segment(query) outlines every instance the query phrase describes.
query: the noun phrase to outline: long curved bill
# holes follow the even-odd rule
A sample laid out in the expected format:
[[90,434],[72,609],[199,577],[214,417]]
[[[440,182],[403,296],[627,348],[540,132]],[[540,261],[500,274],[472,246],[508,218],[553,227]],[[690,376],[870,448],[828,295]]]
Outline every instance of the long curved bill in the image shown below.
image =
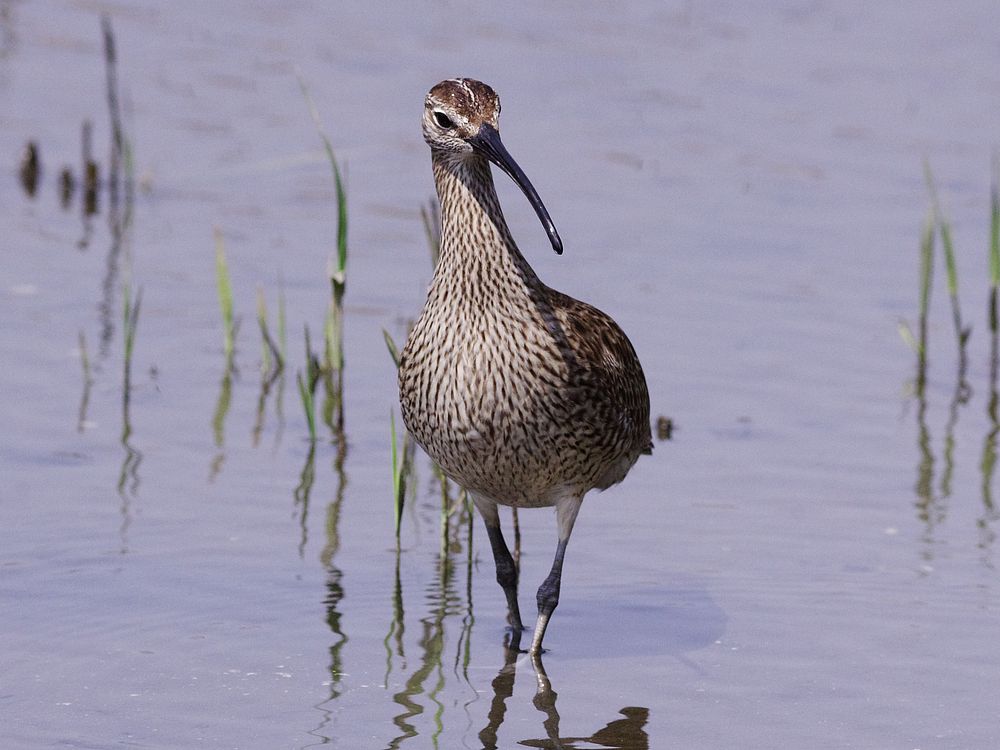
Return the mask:
[[468,141],[478,153],[483,155],[499,167],[522,189],[535,211],[548,235],[554,251],[558,254],[562,254],[563,248],[560,237],[543,203],[526,175],[503,145],[497,130],[488,124],[482,124],[477,134]]

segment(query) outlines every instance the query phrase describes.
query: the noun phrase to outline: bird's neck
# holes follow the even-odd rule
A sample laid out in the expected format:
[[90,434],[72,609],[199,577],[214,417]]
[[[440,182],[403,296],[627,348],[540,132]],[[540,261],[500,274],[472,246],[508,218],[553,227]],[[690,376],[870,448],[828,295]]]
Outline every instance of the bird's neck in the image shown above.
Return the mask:
[[[459,294],[479,295],[485,288],[508,287],[507,294],[526,293],[541,285],[538,278],[516,246],[501,210],[488,161],[479,155],[432,152],[433,173],[441,209],[441,249],[435,280],[451,278],[452,292],[457,289]],[[457,278],[462,283],[454,285]]]

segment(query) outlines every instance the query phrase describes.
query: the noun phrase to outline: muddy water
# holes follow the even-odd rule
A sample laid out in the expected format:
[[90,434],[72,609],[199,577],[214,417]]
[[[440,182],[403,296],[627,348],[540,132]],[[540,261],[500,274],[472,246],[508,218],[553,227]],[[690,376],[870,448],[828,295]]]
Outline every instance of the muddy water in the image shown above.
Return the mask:
[[[5,747],[487,747],[994,748],[1000,740],[995,442],[986,305],[990,161],[1000,119],[1000,14],[993,3],[935,4],[797,3],[751,8],[727,2],[486,8],[304,2],[249,5],[0,1],[0,400],[4,433],[0,446],[0,743]],[[504,139],[543,196],[568,249],[557,259],[518,190],[501,180],[501,199],[522,248],[546,282],[607,309],[629,333],[646,368],[655,414],[671,417],[677,430],[618,487],[588,498],[569,551],[562,595],[541,665],[503,649],[503,600],[477,519],[471,541],[460,511],[442,553],[439,486],[422,457],[395,553],[388,449],[395,378],[381,329],[401,340],[432,272],[418,210],[433,190],[418,123],[424,91],[440,78],[472,75],[492,83],[504,98]],[[322,423],[312,449],[293,373],[304,368],[303,325],[319,340],[329,292],[324,270],[336,235],[333,182],[297,82],[299,66],[347,172],[351,225],[346,307],[343,442]],[[932,165],[958,248],[962,314],[972,329],[961,374],[940,258],[930,314],[927,384],[919,390],[915,355],[898,334],[901,319],[916,331],[919,232],[929,204],[922,160]],[[78,185],[65,208],[58,192],[62,167],[80,174],[82,123],[92,121],[93,156],[107,178],[111,133],[100,19],[108,10],[117,42],[119,95],[134,191],[114,200],[105,185],[89,210]],[[285,290],[290,367],[263,391],[254,298],[260,286],[275,328],[280,290]],[[529,610],[554,548],[554,517],[522,512],[522,606]],[[239,327],[234,375],[226,376],[214,269],[214,228],[224,236]],[[125,408],[123,302],[141,290]],[[41,167],[33,194],[19,177],[21,150],[34,141]]]

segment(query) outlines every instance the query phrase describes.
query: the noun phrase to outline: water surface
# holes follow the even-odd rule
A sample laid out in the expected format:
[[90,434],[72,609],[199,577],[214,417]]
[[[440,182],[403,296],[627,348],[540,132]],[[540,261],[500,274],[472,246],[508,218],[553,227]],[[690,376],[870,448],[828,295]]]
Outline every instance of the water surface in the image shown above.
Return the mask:
[[[5,747],[490,747],[991,748],[1000,741],[996,489],[986,300],[990,165],[1000,113],[1000,13],[994,4],[737,3],[505,6],[331,4],[306,1],[241,6],[189,3],[0,2],[0,414],[1,744]],[[395,553],[389,465],[389,414],[396,406],[395,379],[381,329],[402,341],[432,273],[418,210],[434,190],[418,120],[427,88],[455,74],[482,78],[502,94],[504,139],[545,200],[567,247],[557,258],[519,191],[501,176],[498,189],[514,234],[544,280],[611,313],[629,334],[645,366],[655,415],[670,416],[677,430],[618,487],[589,497],[575,531],[542,666],[503,648],[503,600],[477,518],[471,545],[462,517],[441,553],[438,485],[422,457]],[[324,273],[337,231],[332,177],[295,77],[300,67],[347,173],[351,225],[345,328],[345,441],[323,426],[312,449],[293,374],[304,367],[303,325],[318,339],[330,290]],[[928,385],[915,396],[916,357],[897,333],[900,319],[916,325],[919,232],[929,204],[922,168],[932,164],[958,247],[962,311],[972,328],[963,393],[940,260],[931,310]],[[93,155],[107,176],[111,136],[100,13],[108,12],[118,45],[118,83],[136,190],[128,209],[103,190],[89,215],[78,190],[64,209],[57,189],[64,164],[79,173],[82,122],[93,122]],[[290,369],[262,398],[254,295],[263,287],[273,327],[281,288],[286,294]],[[555,546],[553,514],[522,512],[522,605],[528,613]],[[226,377],[214,271],[214,228],[224,236],[240,325],[234,375]],[[142,290],[127,411],[123,403],[123,289]],[[36,142],[42,169],[33,195],[18,177],[20,153]],[[81,332],[92,373],[88,388],[80,359]]]

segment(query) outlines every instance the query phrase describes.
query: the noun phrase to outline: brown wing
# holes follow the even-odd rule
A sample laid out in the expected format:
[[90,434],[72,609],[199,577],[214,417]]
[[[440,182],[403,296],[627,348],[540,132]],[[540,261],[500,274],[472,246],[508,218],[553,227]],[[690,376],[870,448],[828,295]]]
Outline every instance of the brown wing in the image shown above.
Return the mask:
[[626,448],[644,453],[652,453],[649,395],[644,373],[634,348],[626,335],[612,318],[591,305],[553,291],[550,298],[572,354],[571,365],[574,383],[579,389],[581,400],[590,407],[585,418],[605,430]]

